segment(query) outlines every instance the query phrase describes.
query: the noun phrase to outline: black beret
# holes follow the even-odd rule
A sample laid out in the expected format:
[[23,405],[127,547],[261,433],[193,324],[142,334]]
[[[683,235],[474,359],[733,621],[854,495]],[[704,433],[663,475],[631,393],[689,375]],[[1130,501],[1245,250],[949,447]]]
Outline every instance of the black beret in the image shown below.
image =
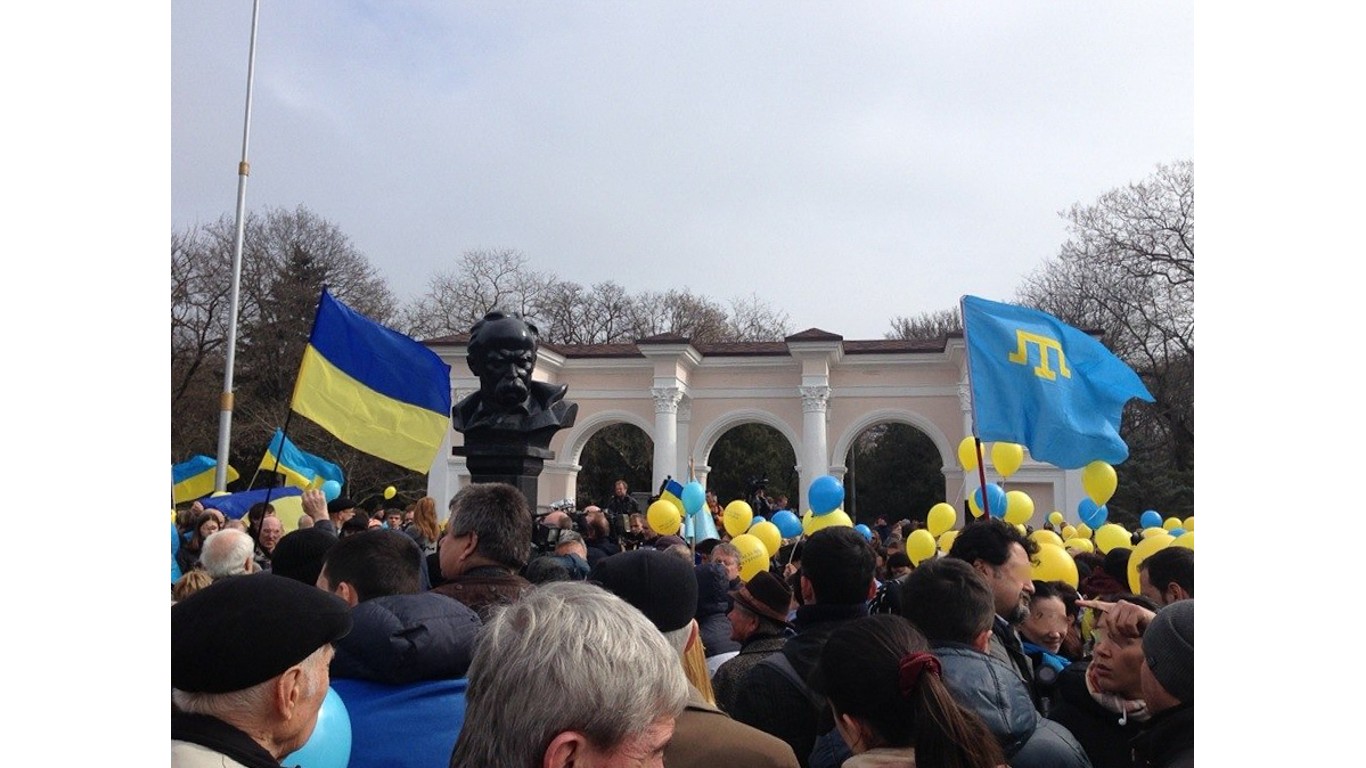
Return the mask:
[[346,510],[355,508],[356,504],[350,499],[346,497],[339,497],[327,503],[327,506],[329,515],[333,515]]
[[280,539],[271,557],[271,572],[279,576],[287,577],[311,586],[315,585],[329,551],[338,541],[338,537],[335,533],[321,528],[311,527],[290,532]]
[[226,693],[245,689],[279,675],[325,645],[345,636],[353,625],[347,603],[339,597],[298,581],[268,573],[234,576],[216,582],[171,607],[171,687],[187,692]]
[[684,627],[694,617],[697,606],[698,587],[693,565],[677,555],[651,549],[638,549],[609,556],[599,561],[589,574],[589,581],[598,583],[638,609],[663,633]]

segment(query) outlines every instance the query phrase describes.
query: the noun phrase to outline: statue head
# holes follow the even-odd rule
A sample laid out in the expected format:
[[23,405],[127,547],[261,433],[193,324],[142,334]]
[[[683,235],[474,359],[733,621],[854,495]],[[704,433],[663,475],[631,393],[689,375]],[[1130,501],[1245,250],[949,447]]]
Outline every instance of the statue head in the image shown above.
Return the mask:
[[472,327],[468,348],[467,362],[471,371],[480,378],[481,397],[491,407],[510,410],[523,406],[529,395],[529,386],[535,365],[538,347],[538,328],[517,315],[495,310],[488,313]]

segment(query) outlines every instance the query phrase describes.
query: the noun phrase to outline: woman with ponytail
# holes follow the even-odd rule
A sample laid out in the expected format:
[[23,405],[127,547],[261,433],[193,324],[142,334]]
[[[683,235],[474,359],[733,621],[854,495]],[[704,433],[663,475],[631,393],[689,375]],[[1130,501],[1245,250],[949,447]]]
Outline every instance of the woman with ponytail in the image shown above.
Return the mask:
[[855,755],[843,763],[843,768],[914,768],[918,763],[929,768],[994,768],[1005,763],[1000,746],[977,715],[957,705],[942,681],[940,665],[924,636],[907,620],[895,614],[881,614],[853,620],[833,632],[824,646],[813,682],[829,702],[840,733]]

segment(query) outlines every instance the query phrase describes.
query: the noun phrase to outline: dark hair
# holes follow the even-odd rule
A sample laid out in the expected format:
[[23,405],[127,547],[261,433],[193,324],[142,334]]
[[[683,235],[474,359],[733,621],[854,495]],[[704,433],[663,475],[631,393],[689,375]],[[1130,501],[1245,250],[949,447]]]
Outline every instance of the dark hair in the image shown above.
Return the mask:
[[983,576],[966,561],[952,558],[941,558],[926,561],[905,577],[901,590],[900,615],[909,620],[934,643],[953,642],[969,644],[983,631],[991,628],[995,615],[995,605],[993,592]]
[[1004,565],[1010,558],[1010,544],[1018,543],[1031,558],[1038,552],[1038,544],[1025,536],[1014,526],[996,518],[989,518],[964,527],[955,538],[947,557],[963,560],[970,564],[982,560],[991,565],[997,567]]
[[472,532],[478,536],[476,552],[514,570],[521,570],[526,564],[530,555],[532,535],[532,519],[525,496],[514,486],[502,483],[476,483],[467,486],[457,493],[450,503],[451,512],[448,535],[457,536]]
[[352,584],[360,602],[379,597],[401,594],[414,594],[420,591],[421,552],[411,537],[399,531],[384,529],[377,529],[359,533],[342,539],[328,551],[321,573],[331,589],[344,582]]
[[871,746],[914,747],[917,765],[957,768],[993,768],[1006,762],[1000,746],[979,717],[956,702],[942,680],[938,659],[932,655],[924,635],[902,617],[886,614],[863,617],[840,625],[824,644],[812,685],[826,696],[837,716],[846,715],[859,719],[871,729],[876,739]]
[[1175,582],[1190,595],[1194,596],[1193,583],[1193,551],[1184,547],[1168,546],[1143,559],[1138,566],[1139,571],[1147,571],[1150,583],[1160,592],[1164,592],[1171,583]]
[[1107,552],[1102,562],[1102,570],[1122,585],[1128,583],[1127,565],[1132,554],[1132,549],[1125,547],[1116,547]]
[[904,551],[896,551],[887,556],[886,565],[889,570],[893,568],[900,567],[913,568],[913,565],[908,556]]
[[1065,615],[1075,620],[1080,616],[1077,601],[1081,598],[1076,589],[1066,582],[1033,580],[1034,591],[1033,601],[1044,599],[1058,599],[1063,602]]
[[539,584],[557,581],[570,581],[575,580],[564,557],[551,554],[545,554],[533,558],[528,564],[525,569],[524,577],[533,584]]
[[865,603],[877,564],[872,550],[862,535],[850,527],[839,526],[822,529],[808,538],[803,546],[801,571],[811,583],[816,603],[851,605]]

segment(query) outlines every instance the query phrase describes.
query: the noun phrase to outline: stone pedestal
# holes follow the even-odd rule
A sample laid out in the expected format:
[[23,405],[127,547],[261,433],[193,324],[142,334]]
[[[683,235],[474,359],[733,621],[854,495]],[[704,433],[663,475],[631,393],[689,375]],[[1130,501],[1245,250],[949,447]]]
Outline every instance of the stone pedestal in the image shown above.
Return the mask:
[[500,482],[512,485],[520,490],[526,498],[530,509],[534,512],[538,505],[538,479],[546,461],[555,458],[555,453],[548,449],[534,446],[501,444],[485,445],[475,445],[456,446],[452,450],[453,455],[465,457],[472,483]]

